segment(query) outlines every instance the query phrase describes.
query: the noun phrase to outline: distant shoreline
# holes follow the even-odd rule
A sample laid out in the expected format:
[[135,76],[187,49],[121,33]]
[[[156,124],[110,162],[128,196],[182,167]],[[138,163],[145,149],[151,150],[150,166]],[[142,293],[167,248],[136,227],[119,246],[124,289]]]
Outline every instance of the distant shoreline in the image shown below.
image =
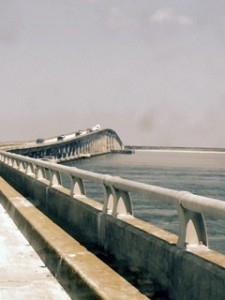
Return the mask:
[[158,146],[138,146],[132,145],[134,146],[128,145],[127,144],[124,148],[128,150],[128,149],[133,150],[144,150],[163,151],[185,151],[192,152],[190,151],[201,152],[220,152],[225,153],[225,148],[218,148],[200,147],[176,147]]

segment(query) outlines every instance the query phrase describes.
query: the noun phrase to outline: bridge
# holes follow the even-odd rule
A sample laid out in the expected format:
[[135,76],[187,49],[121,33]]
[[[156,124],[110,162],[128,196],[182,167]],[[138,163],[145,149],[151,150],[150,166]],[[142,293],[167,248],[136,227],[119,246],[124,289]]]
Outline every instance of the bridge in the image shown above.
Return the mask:
[[[99,174],[46,161],[42,155],[53,156],[55,160],[69,159],[69,155],[76,158],[83,154],[97,155],[110,152],[123,150],[123,144],[114,131],[107,130],[72,138],[70,147],[69,140],[57,142],[50,145],[23,145],[7,151],[0,151],[0,195],[1,203],[48,268],[55,276],[72,299],[202,299],[224,299],[225,291],[225,256],[208,248],[207,229],[204,216],[207,215],[219,220],[225,220],[225,202],[192,194],[188,192],[173,190],[136,182],[104,174]],[[164,202],[176,208],[179,222],[179,236],[173,234],[136,218],[133,214],[131,197],[133,193],[151,199]],[[85,192],[85,185],[87,181],[93,182],[106,192],[102,202],[89,198]],[[64,185],[65,175],[69,180],[70,184],[69,188]],[[58,147],[59,150],[50,151],[51,147]],[[80,152],[76,151],[75,145],[79,145]],[[85,138],[89,145],[85,148]],[[94,146],[96,136],[96,143],[101,146]],[[80,142],[76,144],[77,137]]]
[[113,151],[120,151],[125,149],[121,140],[114,130],[110,129],[95,130],[93,131],[89,129],[81,131],[58,136],[47,139],[37,139],[36,142],[24,143],[19,146],[19,148],[17,144],[14,148],[12,145],[9,146],[8,151],[22,155],[32,157],[37,159],[41,159],[50,160],[56,162],[62,162],[77,159],[77,158],[95,156],[100,154],[109,153]]

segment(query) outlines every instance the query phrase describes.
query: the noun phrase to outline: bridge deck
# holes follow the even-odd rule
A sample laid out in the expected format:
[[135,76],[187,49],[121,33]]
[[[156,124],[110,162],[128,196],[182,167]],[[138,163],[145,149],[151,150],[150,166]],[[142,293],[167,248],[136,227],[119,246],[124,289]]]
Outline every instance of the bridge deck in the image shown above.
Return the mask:
[[0,203],[0,266],[1,270],[0,277],[0,299],[29,299],[56,300],[60,299],[64,300],[71,299],[43,263],[39,257],[18,229],[12,220],[5,211],[2,205]]

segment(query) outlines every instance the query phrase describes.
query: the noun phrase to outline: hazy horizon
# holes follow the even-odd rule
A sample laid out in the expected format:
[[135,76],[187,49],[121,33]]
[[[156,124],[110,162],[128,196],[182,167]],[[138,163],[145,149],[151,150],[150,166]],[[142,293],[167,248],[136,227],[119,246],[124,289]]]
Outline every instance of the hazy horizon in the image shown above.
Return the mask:
[[183,146],[204,147],[225,147],[224,131],[225,91],[224,79],[225,75],[225,2],[221,0],[211,1],[120,0],[38,0],[1,0],[0,5],[0,47],[1,77],[0,142],[35,139],[41,137],[49,137],[63,133],[67,133],[101,124],[102,128],[110,128],[116,131],[125,145]]

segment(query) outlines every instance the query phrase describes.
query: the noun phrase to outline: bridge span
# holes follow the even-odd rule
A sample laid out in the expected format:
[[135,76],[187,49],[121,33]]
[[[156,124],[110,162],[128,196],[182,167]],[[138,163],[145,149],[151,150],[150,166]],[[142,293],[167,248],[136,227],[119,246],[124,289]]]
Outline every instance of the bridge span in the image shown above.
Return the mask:
[[[45,264],[57,278],[72,299],[132,299],[203,300],[225,299],[225,255],[211,250],[208,245],[207,228],[205,222],[205,215],[221,220],[225,220],[225,202],[217,200],[199,196],[183,191],[178,191],[136,182],[104,174],[100,174],[29,157],[30,152],[34,156],[33,147],[24,149],[26,156],[0,150],[0,197],[1,203]],[[151,199],[164,202],[176,208],[179,226],[179,236],[138,219],[133,215],[132,200],[132,193]],[[91,199],[86,195],[85,185],[88,180],[94,183],[105,191],[102,201]],[[66,187],[63,178],[69,178],[70,188]],[[123,148],[122,143],[115,137],[118,149]],[[103,146],[103,153],[116,148]],[[109,256],[116,265],[111,266],[108,261]]]
[[28,156],[33,158],[42,159],[48,160],[56,162],[60,162],[77,159],[77,158],[94,156],[115,151],[120,151],[124,150],[124,146],[121,140],[115,131],[111,129],[100,129],[102,130],[88,131],[82,131],[79,135],[76,133],[71,133],[66,135],[62,135],[44,140],[38,138],[36,142],[25,143],[20,145],[21,146],[16,145],[15,147],[11,146],[8,147],[8,151],[18,154]]

